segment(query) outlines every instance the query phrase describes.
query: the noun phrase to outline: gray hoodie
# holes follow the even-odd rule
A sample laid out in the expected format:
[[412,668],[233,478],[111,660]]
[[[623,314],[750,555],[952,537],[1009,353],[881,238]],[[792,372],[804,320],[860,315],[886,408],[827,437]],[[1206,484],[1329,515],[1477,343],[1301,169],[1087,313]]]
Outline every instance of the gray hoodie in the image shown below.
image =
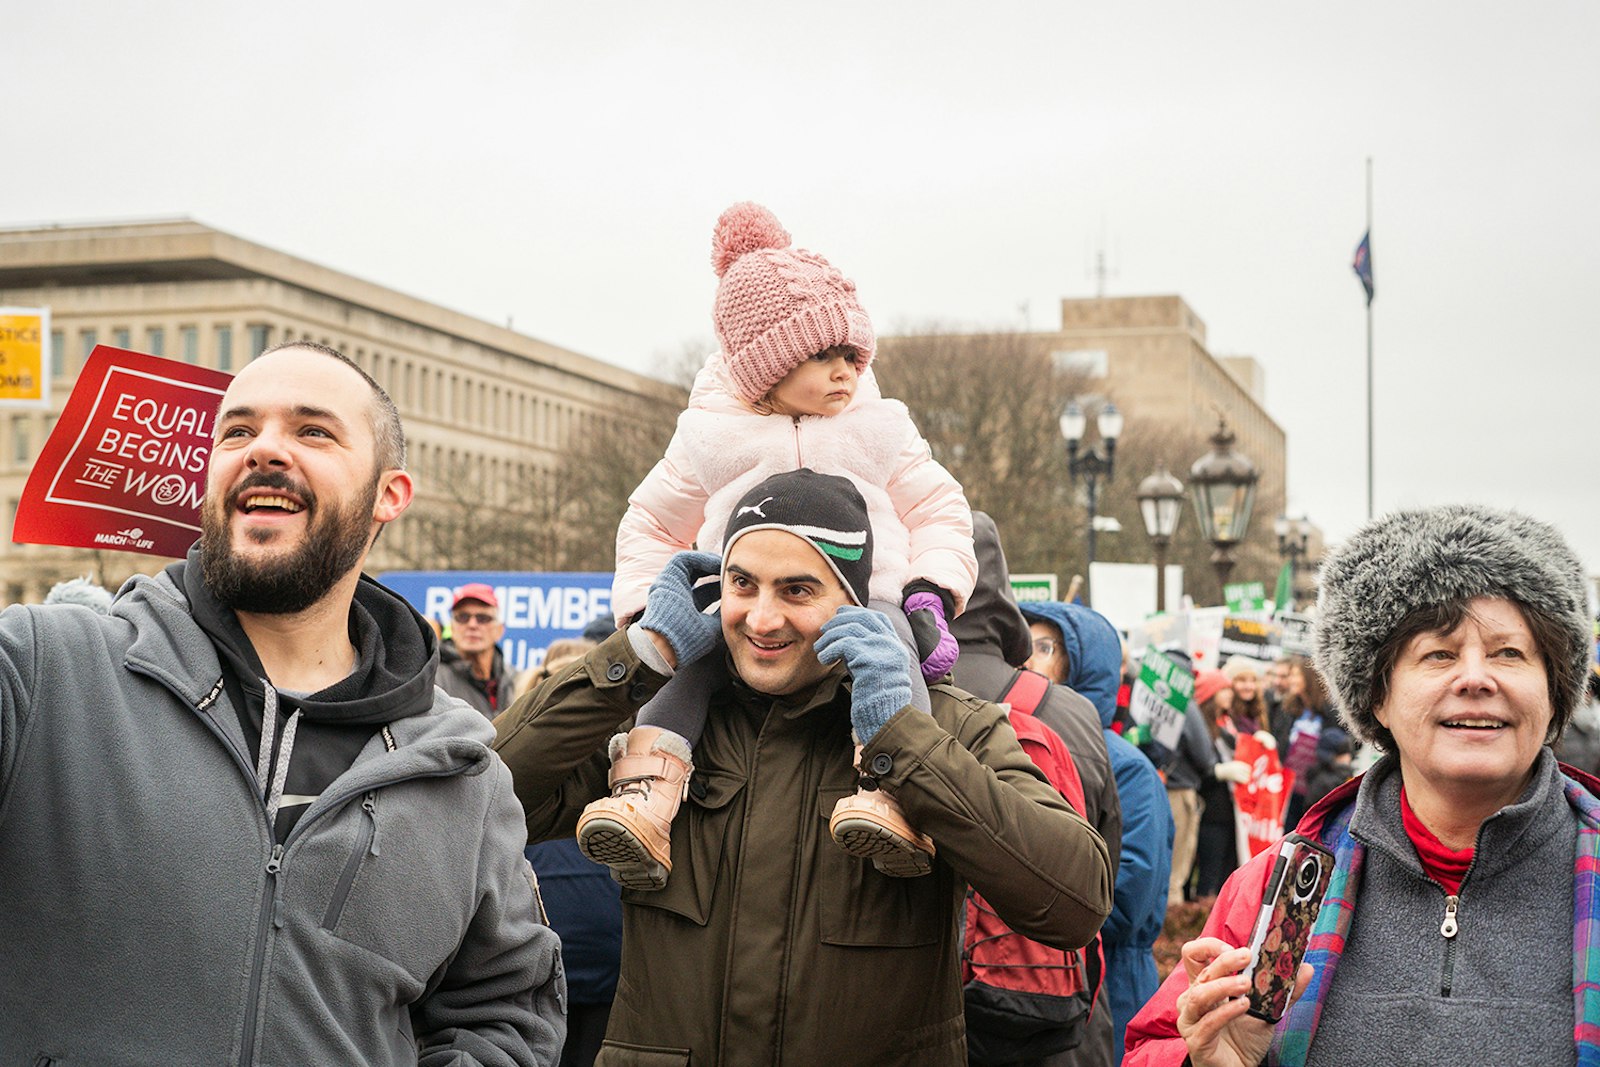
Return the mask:
[[[439,693],[430,710],[376,726],[352,763],[310,804],[281,846],[269,825],[251,749],[231,701],[216,647],[195,622],[180,584],[167,574],[132,579],[107,617],[74,607],[14,607],[0,614],[0,1045],[0,1063],[325,1064],[554,1064],[564,1035],[564,990],[557,938],[546,926],[522,851],[526,831],[506,767],[485,747],[494,732],[479,713]],[[432,675],[431,658],[409,668]]]

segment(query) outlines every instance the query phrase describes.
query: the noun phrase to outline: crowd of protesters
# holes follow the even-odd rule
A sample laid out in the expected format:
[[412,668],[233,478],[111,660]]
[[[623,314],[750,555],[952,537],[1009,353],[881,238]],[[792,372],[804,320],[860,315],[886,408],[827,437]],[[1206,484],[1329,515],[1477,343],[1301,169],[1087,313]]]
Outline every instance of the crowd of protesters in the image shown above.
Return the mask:
[[[1163,744],[1131,698],[1143,650],[1082,602],[1016,601],[1001,542],[1007,518],[973,511],[897,402],[877,392],[873,329],[850,281],[819,254],[797,250],[770,211],[742,203],[719,218],[713,244],[718,342],[665,456],[633,498],[619,530],[614,615],[551,645],[520,678],[506,661],[498,592],[477,581],[454,589],[447,617],[430,621],[361,570],[376,537],[413,499],[399,417],[383,388],[337,351],[303,341],[268,350],[236,377],[221,401],[196,544],[187,558],[112,593],[80,578],[0,620],[0,1062],[595,1064],[1220,1065],[1422,1062],[1599,1063],[1600,881],[1600,680],[1582,568],[1556,530],[1515,513],[1452,505],[1377,519],[1325,561],[1312,656],[1198,660],[1187,647],[1154,648],[1193,690]],[[1253,939],[1274,853],[1250,843],[1242,802],[1268,776],[1284,784],[1270,835],[1297,833],[1330,855],[1328,890],[1281,1020],[1247,1014]],[[990,928],[1051,954],[1043,973],[1008,986],[1007,1018],[981,997],[972,922],[981,912]],[[1189,899],[1210,910],[1164,982],[1153,954],[1171,905]]]

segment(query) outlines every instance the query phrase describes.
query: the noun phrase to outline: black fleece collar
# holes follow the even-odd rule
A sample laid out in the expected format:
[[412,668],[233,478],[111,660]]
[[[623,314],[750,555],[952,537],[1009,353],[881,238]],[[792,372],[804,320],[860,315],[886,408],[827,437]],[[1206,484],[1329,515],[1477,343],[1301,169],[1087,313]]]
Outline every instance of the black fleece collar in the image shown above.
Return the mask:
[[[331,686],[304,697],[281,694],[282,703],[300,709],[307,720],[354,725],[381,724],[430,711],[440,650],[431,628],[409,604],[364,574],[358,584],[349,617],[349,637],[357,652],[357,665],[351,674]],[[264,671],[257,654],[233,611],[222,606],[204,584],[197,543],[184,561],[170,565],[166,571],[188,598],[193,618],[211,640],[225,666],[255,700],[261,699]]]

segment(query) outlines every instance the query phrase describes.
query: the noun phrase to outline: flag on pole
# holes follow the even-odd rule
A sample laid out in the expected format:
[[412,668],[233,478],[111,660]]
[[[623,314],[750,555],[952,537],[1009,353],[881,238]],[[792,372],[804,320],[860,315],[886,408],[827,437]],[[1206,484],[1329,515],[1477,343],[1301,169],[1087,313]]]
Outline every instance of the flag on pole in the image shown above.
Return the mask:
[[1375,290],[1370,245],[1370,231],[1365,233],[1355,252],[1352,266],[1365,290],[1368,304],[1372,302]]
[[1274,604],[1276,612],[1281,612],[1293,609],[1292,599],[1293,595],[1292,588],[1293,576],[1291,563],[1285,562],[1282,567],[1278,576],[1274,597]]

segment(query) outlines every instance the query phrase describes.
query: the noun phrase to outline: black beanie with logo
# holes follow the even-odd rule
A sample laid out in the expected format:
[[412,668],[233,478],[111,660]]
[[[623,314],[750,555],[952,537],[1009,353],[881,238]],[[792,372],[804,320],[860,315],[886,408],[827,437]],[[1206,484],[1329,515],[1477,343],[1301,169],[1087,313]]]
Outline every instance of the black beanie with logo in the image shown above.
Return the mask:
[[739,538],[754,531],[776,529],[796,535],[811,544],[827,562],[855,604],[866,606],[872,568],[873,540],[865,498],[849,479],[802,468],[770,477],[750,490],[738,502],[724,532],[723,560]]

